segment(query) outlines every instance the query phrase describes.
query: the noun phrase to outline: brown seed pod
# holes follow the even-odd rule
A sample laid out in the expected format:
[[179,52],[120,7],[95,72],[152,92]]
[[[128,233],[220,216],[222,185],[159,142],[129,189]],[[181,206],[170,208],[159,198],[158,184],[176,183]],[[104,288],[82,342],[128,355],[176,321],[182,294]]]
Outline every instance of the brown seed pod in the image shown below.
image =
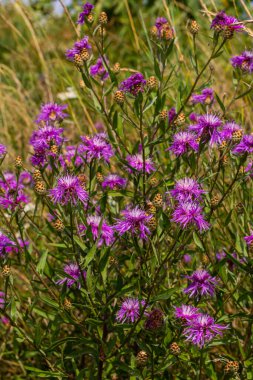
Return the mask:
[[52,224],[53,228],[60,232],[64,230],[64,226],[63,222],[59,219],[56,219]]
[[239,363],[236,361],[230,361],[228,362],[227,363],[225,367],[224,370],[225,373],[237,373],[239,369]]
[[232,27],[228,26],[224,27],[222,31],[222,35],[224,39],[232,39],[234,35],[234,31]]
[[18,170],[19,169],[23,167],[23,162],[21,156],[17,156],[15,160],[15,166]]
[[157,227],[157,221],[155,216],[154,216],[152,217],[151,217],[147,223],[147,224],[151,231],[155,231]]
[[120,71],[120,63],[116,62],[113,66],[112,71],[115,73],[113,74],[118,74]]
[[84,62],[83,61],[83,60],[80,55],[81,54],[75,54],[74,58],[74,62],[77,68],[80,69],[82,67],[83,67]]
[[114,100],[117,104],[122,105],[124,104],[125,99],[125,95],[123,91],[122,91],[119,90],[115,92],[114,96]]
[[33,173],[33,179],[35,182],[43,180],[42,179],[42,175],[39,169],[35,169]]
[[184,113],[180,113],[175,120],[174,123],[176,126],[182,126],[185,122],[185,115]]
[[106,25],[108,22],[108,17],[106,13],[106,11],[105,13],[104,11],[100,13],[99,18],[99,23],[102,25]]
[[157,193],[154,198],[153,201],[154,206],[157,207],[162,207],[163,203],[163,198],[161,194],[159,193]]
[[91,24],[92,24],[94,20],[94,16],[90,13],[87,17],[87,21]]
[[148,78],[147,83],[147,87],[151,90],[156,89],[158,86],[158,82],[156,77],[154,76],[150,76],[152,77]]
[[223,140],[220,144],[218,148],[221,152],[223,150],[226,149],[227,145],[227,141],[225,140]]
[[154,215],[156,213],[156,209],[155,205],[151,202],[147,202],[146,209],[145,209],[147,214],[150,215]]
[[81,59],[85,62],[86,61],[90,58],[90,55],[88,49],[84,48],[83,48],[80,54]]
[[142,350],[143,351],[138,352],[137,356],[136,357],[136,361],[138,366],[145,366],[145,364],[146,364],[148,360],[148,356],[147,352],[146,352]]
[[44,181],[37,181],[35,184],[35,185],[34,189],[37,194],[40,195],[45,195],[47,191],[46,189],[46,185]]
[[218,199],[220,198],[216,195],[212,197],[210,201],[210,203],[212,207],[216,207],[218,204],[220,199]]
[[175,355],[179,355],[181,351],[181,350],[179,346],[176,342],[175,342],[171,343],[171,344],[169,348],[172,354]]
[[235,143],[239,143],[241,141],[243,134],[242,130],[236,130],[238,131],[234,131],[232,134],[232,141]]
[[167,110],[164,110],[160,112],[158,116],[159,120],[162,121],[166,121],[168,118],[168,114]]
[[5,264],[2,270],[2,276],[5,277],[9,277],[11,274],[11,270],[10,266],[6,265]]
[[189,28],[188,26],[189,31],[192,35],[196,35],[198,33],[200,28],[199,25],[196,20],[191,20],[189,23]]

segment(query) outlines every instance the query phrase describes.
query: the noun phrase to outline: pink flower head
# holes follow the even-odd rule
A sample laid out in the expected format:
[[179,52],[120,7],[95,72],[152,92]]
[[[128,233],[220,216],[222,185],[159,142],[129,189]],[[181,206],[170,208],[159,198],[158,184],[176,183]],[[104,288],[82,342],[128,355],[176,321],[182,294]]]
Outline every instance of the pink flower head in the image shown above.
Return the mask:
[[65,206],[68,202],[69,203],[76,205],[78,201],[84,203],[89,199],[88,194],[83,188],[79,180],[76,176],[70,175],[65,175],[67,176],[60,177],[57,182],[57,186],[49,191],[52,199],[54,203],[59,203]]
[[120,90],[127,93],[128,92],[135,96],[140,92],[143,92],[146,84],[146,81],[141,73],[135,73],[126,79],[120,84],[119,89]]
[[4,309],[5,303],[5,293],[0,291],[0,309]]
[[0,159],[4,157],[6,155],[7,151],[7,149],[5,145],[1,144],[0,145]]
[[61,105],[54,103],[48,103],[43,105],[42,104],[40,112],[36,120],[36,123],[46,122],[44,123],[51,122],[60,121],[67,117],[68,115],[67,113],[63,112],[68,106],[65,104]]
[[186,322],[188,326],[184,329],[183,333],[186,337],[186,340],[191,342],[201,348],[207,343],[214,339],[218,335],[222,335],[223,330],[227,329],[229,327],[220,324],[216,324],[214,319],[208,315],[204,314],[198,314],[194,319],[190,319]]
[[233,135],[233,133],[238,131],[242,131],[242,127],[234,122],[235,121],[229,121],[231,122],[226,122],[223,126],[221,133],[221,140],[225,140],[228,141],[232,139]]
[[177,200],[178,201],[188,201],[201,200],[202,198],[202,194],[205,193],[201,188],[198,182],[191,178],[186,177],[177,181],[175,185],[173,190],[170,192],[173,198]]
[[[102,217],[95,215],[97,216],[91,216],[91,215],[87,217],[87,225],[91,227],[91,231],[94,239],[95,241],[98,237],[99,239],[99,244],[97,245],[101,246],[104,244],[108,246],[112,245],[115,239],[114,237],[114,233],[113,228],[109,225],[103,220],[102,222]],[[99,231],[99,226],[101,229],[100,234]]]
[[0,257],[4,258],[6,255],[7,254],[13,252],[13,251],[17,252],[17,246],[15,242],[14,242],[7,236],[0,231]]
[[175,307],[175,317],[184,320],[190,320],[195,318],[200,314],[199,309],[190,305],[182,305],[179,307]]
[[77,23],[80,24],[84,24],[87,17],[92,11],[94,8],[94,6],[90,3],[88,2],[83,5],[83,10],[79,15]]
[[250,236],[245,236],[244,239],[247,244],[247,245],[251,245],[251,244],[253,240],[253,235],[248,235]]
[[194,225],[195,227],[201,231],[203,231],[209,229],[210,227],[209,223],[205,220],[202,214],[202,208],[198,203],[190,201],[186,201],[188,202],[183,202],[179,204],[178,204],[173,213],[172,221],[173,221],[180,224],[182,228],[186,228],[190,226],[190,225]]
[[215,286],[217,285],[217,281],[216,278],[211,276],[207,271],[203,269],[198,269],[190,276],[185,277],[188,278],[190,283],[188,287],[184,289],[184,293],[189,294],[190,297],[203,296],[214,296],[215,292]]
[[238,145],[233,149],[232,153],[235,154],[242,155],[248,153],[252,153],[253,151],[253,135],[244,135],[242,139]]
[[109,188],[112,190],[123,188],[126,186],[127,180],[124,178],[123,178],[116,174],[109,174],[109,175],[105,177],[104,181],[102,183],[102,187],[105,188]]
[[[106,80],[109,76],[109,74],[106,67],[104,62],[102,58],[103,57],[99,57],[95,65],[92,65],[90,68],[90,74],[92,77],[99,76],[101,80],[102,81]],[[108,64],[108,60],[106,60],[107,62]]]
[[176,133],[173,137],[173,141],[171,145],[167,150],[169,150],[173,152],[176,156],[180,156],[191,150],[196,152],[199,148],[199,145],[196,140],[196,135],[190,132],[178,132],[180,133]]
[[238,68],[245,72],[252,73],[253,71],[253,51],[244,51],[241,55],[232,57],[231,60],[232,66]]
[[81,272],[79,266],[75,263],[70,263],[64,267],[64,271],[67,276],[57,281],[56,283],[60,285],[66,283],[67,287],[69,288],[73,286],[75,284],[80,290],[81,286],[81,280],[82,282],[81,275],[85,280],[86,276],[86,272],[85,271]]
[[113,150],[111,146],[107,141],[103,134],[98,134],[92,137],[85,136],[81,136],[82,142],[82,143],[79,148],[79,151],[85,154],[89,162],[93,159],[104,160],[108,163],[113,154],[114,154]]
[[124,322],[133,323],[140,317],[141,308],[145,306],[145,301],[136,299],[137,298],[129,298],[125,299],[121,306],[120,310],[117,313],[116,320],[121,323],[126,323]]
[[84,36],[84,37],[82,40],[75,42],[73,47],[72,48],[67,50],[65,56],[66,54],[66,58],[71,61],[74,61],[75,55],[82,53],[83,49],[89,50],[91,49],[91,45],[88,42],[88,36]]
[[231,30],[235,31],[239,31],[244,28],[242,24],[238,24],[238,20],[235,17],[227,15],[223,10],[216,15],[211,24],[211,28],[216,30],[219,31],[223,30],[227,27],[231,28]]
[[[128,155],[126,159],[127,160],[129,165],[131,168],[129,168],[129,171],[132,172],[131,167],[137,171],[141,173],[143,172],[144,166],[143,158],[142,154],[138,153],[139,154],[132,155]],[[151,158],[146,158],[145,161],[145,172],[149,174],[154,171],[155,171],[155,167],[153,162]]]
[[207,141],[210,140],[210,144],[213,145],[214,143],[218,143],[220,140],[219,126],[220,128],[222,124],[222,122],[216,115],[212,114],[205,114],[207,115],[202,115],[197,118],[196,124],[191,125],[189,126],[189,130],[194,132],[198,135],[197,136],[202,138]]
[[197,103],[204,104],[209,104],[213,102],[214,98],[214,92],[212,88],[206,88],[199,94],[194,94],[191,96],[191,100],[192,104],[199,104]]
[[148,221],[150,220],[152,216],[147,214],[137,206],[135,208],[129,209],[122,211],[123,219],[124,220],[117,220],[117,222],[114,227],[117,232],[118,232],[120,236],[124,235],[126,232],[130,232],[133,235],[138,235],[142,239],[147,239],[147,237],[150,233],[150,231],[148,227],[147,226]]

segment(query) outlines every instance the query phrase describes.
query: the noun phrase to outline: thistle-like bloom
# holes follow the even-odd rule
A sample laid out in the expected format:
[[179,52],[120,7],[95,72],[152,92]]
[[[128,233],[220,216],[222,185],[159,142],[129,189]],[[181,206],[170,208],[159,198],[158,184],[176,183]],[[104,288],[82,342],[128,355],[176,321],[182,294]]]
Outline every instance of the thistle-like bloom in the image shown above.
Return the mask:
[[180,156],[185,153],[192,150],[196,152],[197,150],[198,152],[199,145],[196,140],[196,135],[190,132],[178,132],[180,133],[176,133],[173,137],[173,141],[171,145],[167,150],[169,150],[173,152],[176,156]]
[[253,71],[253,51],[244,51],[241,55],[232,57],[231,60],[232,66],[235,67],[239,68],[243,71],[245,72],[252,73]]
[[[132,168],[141,173],[142,173],[144,169],[144,166],[143,157],[141,153],[133,155],[128,155],[126,158],[126,159],[128,163],[131,168],[130,168],[127,169],[131,172],[132,172],[131,167]],[[155,171],[155,167],[153,162],[151,158],[150,159],[149,157],[145,159],[145,172],[149,174],[154,171]]]
[[17,182],[16,176],[12,173],[4,173],[2,178],[0,180],[0,189],[1,187],[0,196],[0,206],[6,209],[13,210],[17,207],[22,206],[28,203],[29,199],[27,195],[26,196],[23,190],[24,188],[23,182],[24,180],[24,172],[21,172],[19,178]]
[[200,314],[199,309],[190,305],[182,305],[179,307],[175,307],[175,317],[183,320],[184,321],[194,319]]
[[247,244],[247,245],[251,245],[251,244],[253,241],[253,235],[247,235],[249,236],[245,236],[244,239]]
[[168,20],[166,18],[162,17],[158,17],[156,20],[155,25],[157,29],[157,37],[161,37],[162,32],[165,26],[166,27],[168,24]]
[[61,159],[65,160],[64,162],[66,165],[66,160],[69,165],[72,161],[73,162],[75,167],[78,167],[84,164],[84,160],[81,158],[78,146],[77,146],[70,145],[66,146],[66,152],[65,150],[64,155]]
[[214,98],[214,92],[212,88],[206,88],[199,94],[193,94],[191,98],[192,105],[193,104],[210,104],[213,102]]
[[227,141],[232,140],[234,131],[235,132],[242,131],[242,127],[234,122],[235,121],[231,121],[224,124],[220,135],[221,135],[221,139],[222,141],[225,140]]
[[197,118],[197,120],[196,124],[190,125],[189,128],[190,131],[194,131],[197,135],[197,136],[202,138],[205,140],[210,140],[210,144],[213,145],[214,143],[218,143],[220,140],[220,135],[219,128],[222,124],[222,122],[216,115],[212,114],[205,114],[207,115],[202,115]]
[[5,147],[3,144],[0,144],[0,159],[4,157],[6,155],[7,151],[6,145]]
[[90,75],[94,77],[97,76],[99,76],[101,80],[102,81],[106,80],[109,76],[109,74],[106,67],[104,62],[102,58],[103,57],[99,57],[95,65],[92,65],[90,68]]
[[147,226],[148,221],[152,218],[152,215],[148,215],[142,210],[137,206],[135,207],[136,208],[123,210],[121,214],[123,215],[123,220],[117,220],[117,222],[114,227],[117,232],[118,232],[120,236],[124,235],[126,232],[130,232],[133,235],[138,235],[142,239],[147,239],[148,235],[150,234],[150,230]]
[[74,61],[75,55],[82,53],[83,49],[89,50],[91,49],[91,45],[88,42],[88,36],[84,36],[84,37],[82,40],[75,42],[73,47],[72,48],[67,50],[65,54],[67,59],[71,61]]
[[67,176],[60,177],[57,182],[57,186],[49,191],[52,199],[54,203],[59,203],[63,205],[67,205],[65,204],[70,203],[76,205],[78,201],[85,203],[88,199],[88,193],[83,189],[82,185],[77,177],[72,175],[65,175]]
[[56,283],[60,285],[66,283],[67,287],[69,288],[75,285],[80,289],[81,288],[82,276],[85,280],[86,276],[86,272],[84,270],[82,273],[79,267],[76,263],[70,263],[64,267],[64,271],[67,276],[57,281]]
[[91,227],[91,231],[94,239],[95,240],[99,238],[98,246],[102,246],[104,243],[107,247],[108,246],[112,245],[115,239],[114,236],[114,232],[113,228],[109,225],[108,225],[106,221],[102,221],[102,217],[101,217],[97,215],[95,216],[88,216],[87,219],[87,225]]
[[14,251],[17,252],[17,248],[16,244],[0,231],[0,257],[4,258],[6,254],[10,253]]
[[186,177],[177,181],[174,187],[174,189],[170,192],[173,198],[181,202],[199,200],[203,199],[202,198],[202,194],[205,192],[201,188],[198,182],[191,178]]
[[204,219],[202,212],[202,208],[198,203],[189,201],[187,202],[183,202],[179,204],[178,204],[173,213],[172,221],[173,221],[180,224],[182,228],[186,228],[192,226],[190,225],[194,225],[198,230],[203,231],[209,229],[210,227],[209,223]]
[[244,135],[240,143],[233,149],[232,153],[235,154],[242,155],[246,153],[252,153],[253,151],[253,135]]
[[120,189],[125,187],[127,182],[128,181],[124,178],[123,178],[116,174],[111,174],[107,175],[102,183],[102,187],[105,188],[109,188],[112,190]]
[[3,309],[5,305],[5,293],[0,291],[0,309]]
[[105,160],[107,163],[114,154],[113,150],[111,146],[107,141],[103,134],[98,134],[92,137],[85,136],[81,136],[82,143],[79,147],[79,152],[85,154],[89,163],[92,159]]
[[186,340],[191,342],[201,348],[207,343],[214,339],[218,335],[222,336],[222,331],[229,327],[215,323],[215,319],[210,316],[205,314],[200,314],[195,318],[187,321],[188,326],[184,329],[183,333],[187,338]]
[[119,322],[123,323],[127,322],[129,323],[133,323],[139,318],[141,310],[145,305],[145,301],[136,299],[134,298],[128,298],[126,299],[125,299],[121,306],[120,310],[117,313],[116,320]]
[[120,84],[119,89],[120,90],[127,93],[128,92],[135,96],[140,92],[143,92],[146,84],[146,81],[141,73],[135,73],[125,80]]
[[61,121],[69,115],[63,111],[68,107],[66,104],[61,105],[54,103],[48,103],[41,106],[40,112],[36,120],[36,123],[40,123],[42,122],[46,123],[50,122]]
[[91,13],[94,8],[94,6],[88,2],[83,5],[83,10],[79,15],[77,23],[80,24],[84,24],[85,22],[86,17]]
[[223,10],[216,15],[211,24],[211,29],[216,29],[214,30],[220,31],[226,29],[228,26],[231,30],[235,31],[239,31],[245,27],[241,24],[238,24],[238,20],[235,17],[227,15]]
[[215,292],[215,287],[218,283],[216,278],[211,276],[206,270],[200,269],[194,272],[191,276],[186,276],[190,283],[188,287],[184,289],[184,293],[189,294],[189,297],[206,296],[214,296]]

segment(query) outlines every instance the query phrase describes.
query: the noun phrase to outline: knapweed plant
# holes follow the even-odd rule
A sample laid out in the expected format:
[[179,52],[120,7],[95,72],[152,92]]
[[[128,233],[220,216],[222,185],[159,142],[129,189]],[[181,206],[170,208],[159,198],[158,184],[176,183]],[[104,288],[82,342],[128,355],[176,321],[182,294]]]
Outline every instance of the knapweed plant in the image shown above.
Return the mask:
[[[184,32],[190,42],[191,78],[183,78],[177,49],[178,39],[175,29],[163,14],[144,28],[143,67],[121,68],[123,63],[111,62],[110,20],[105,12],[97,14],[93,4],[85,3],[77,21],[81,35],[65,53],[69,66],[80,79],[79,95],[88,104],[93,125],[93,132],[87,127],[85,115],[81,121],[84,132],[78,136],[68,113],[68,105],[51,102],[42,105],[38,115],[34,114],[34,128],[26,158],[17,156],[11,169],[4,163],[9,148],[0,144],[1,167],[0,178],[0,253],[2,273],[0,298],[2,343],[0,360],[12,379],[173,379],[252,379],[253,269],[252,185],[253,167],[251,156],[253,149],[252,125],[246,122],[241,107],[241,100],[252,97],[253,51],[247,24],[253,20],[241,21],[223,11],[216,13],[203,36],[197,20],[190,20]],[[213,88],[214,80],[223,81],[224,72],[215,70],[213,66],[225,53],[232,53],[226,64],[231,76],[230,93],[225,96]],[[232,55],[233,39],[244,39],[250,48]],[[206,39],[206,55],[198,54],[199,37]]]

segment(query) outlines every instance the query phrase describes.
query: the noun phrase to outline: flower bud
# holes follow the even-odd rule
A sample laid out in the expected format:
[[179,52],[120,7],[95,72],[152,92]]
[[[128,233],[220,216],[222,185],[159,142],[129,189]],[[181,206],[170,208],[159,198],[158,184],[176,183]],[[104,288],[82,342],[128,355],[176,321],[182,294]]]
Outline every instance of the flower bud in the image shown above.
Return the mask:
[[40,195],[45,195],[47,191],[46,189],[46,185],[44,181],[37,181],[35,184],[35,185],[34,189],[37,194]]
[[161,194],[159,193],[157,193],[154,198],[153,201],[154,206],[160,208],[158,207],[162,207],[163,203],[163,198]]
[[100,13],[99,18],[99,23],[102,25],[106,25],[108,22],[108,17],[106,13],[106,11],[105,13],[104,11]]
[[17,156],[15,160],[15,167],[18,169],[22,168],[23,164],[23,162],[21,156]]
[[114,100],[117,104],[122,105],[123,105],[123,104],[125,100],[125,96],[123,92],[119,90],[115,92],[114,96]]
[[189,24],[189,31],[192,35],[196,35],[199,31],[199,24],[195,21],[197,20],[191,20]]
[[42,175],[39,169],[35,169],[33,173],[33,179],[35,182],[43,180],[42,179]]
[[171,343],[171,344],[169,348],[172,354],[176,356],[180,354],[181,350],[179,346],[176,342],[175,342]]
[[140,351],[137,355],[136,357],[136,361],[138,366],[145,366],[146,362],[147,364],[148,359],[148,355],[145,351]]
[[64,225],[63,223],[60,219],[56,219],[52,224],[53,228],[57,230],[59,232],[63,231],[64,229]]
[[116,62],[113,67],[112,70],[114,74],[118,74],[120,71],[120,64],[117,62]]
[[11,269],[8,265],[4,265],[3,269],[2,270],[2,276],[5,277],[9,277],[11,274]]
[[147,81],[147,87],[151,90],[156,89],[158,86],[158,82],[156,77],[155,76],[151,76]]

